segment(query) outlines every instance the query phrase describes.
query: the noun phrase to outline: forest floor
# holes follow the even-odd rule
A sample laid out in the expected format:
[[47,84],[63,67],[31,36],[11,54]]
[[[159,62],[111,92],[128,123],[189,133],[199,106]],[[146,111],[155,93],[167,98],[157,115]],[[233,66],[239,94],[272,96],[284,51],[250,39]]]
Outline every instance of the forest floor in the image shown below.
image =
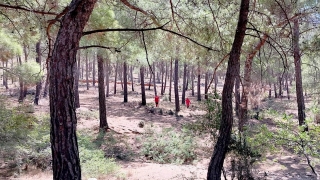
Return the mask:
[[[135,91],[131,92],[131,88],[129,85],[129,96],[128,103],[123,103],[123,95],[120,94],[121,86],[118,85],[119,92],[115,95],[111,93],[107,100],[107,119],[112,132],[117,141],[125,145],[114,147],[112,152],[108,152],[108,147],[101,147],[107,154],[113,154],[117,163],[121,166],[121,171],[125,178],[129,180],[155,180],[206,179],[207,170],[213,149],[213,142],[208,138],[198,137],[199,147],[196,161],[187,165],[165,164],[160,164],[148,159],[140,154],[141,142],[137,140],[142,137],[149,127],[160,130],[164,128],[168,128],[181,129],[183,124],[196,121],[200,116],[206,114],[201,103],[196,101],[195,97],[191,97],[191,91],[187,91],[187,95],[191,100],[192,105],[189,109],[182,105],[181,110],[176,116],[169,113],[174,110],[174,99],[172,102],[166,101],[166,97],[162,96],[158,108],[154,108],[153,95],[153,89],[146,91],[147,95],[147,106],[143,107],[139,106],[140,98],[140,87],[135,85]],[[307,180],[316,179],[307,164],[305,158],[284,150],[280,153],[272,154],[268,154],[265,159],[259,161],[254,164],[253,171],[255,178],[260,179],[280,179]],[[82,85],[79,90],[81,107],[77,109],[78,119],[78,130],[97,136],[99,124],[98,111],[98,89],[90,86],[90,90],[86,90],[86,86]],[[11,179],[29,180],[34,179],[41,180],[52,179],[51,171],[31,170],[23,173],[19,176]],[[48,99],[41,99],[39,106],[35,106],[35,113],[49,113],[49,104]],[[231,180],[230,165],[230,157],[227,157],[225,169],[227,173],[227,178]],[[283,99],[280,104],[294,103],[294,100],[287,100]],[[271,128],[276,125],[268,121],[267,126]],[[290,111],[296,115],[297,110],[293,107]],[[138,127],[141,121],[145,123],[144,127]],[[15,96],[10,99],[15,102],[18,97]],[[222,83],[219,83],[219,89],[222,89]],[[158,109],[162,109],[162,113],[158,113]],[[320,168],[317,166],[318,174]]]

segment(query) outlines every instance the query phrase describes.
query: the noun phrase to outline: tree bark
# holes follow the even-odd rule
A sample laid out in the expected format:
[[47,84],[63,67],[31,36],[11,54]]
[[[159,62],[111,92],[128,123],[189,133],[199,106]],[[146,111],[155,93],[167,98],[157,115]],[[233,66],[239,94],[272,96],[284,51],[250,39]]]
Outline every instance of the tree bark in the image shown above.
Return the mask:
[[173,61],[171,57],[170,64],[170,69],[169,74],[170,72],[169,77],[169,102],[171,102],[172,98],[171,100],[172,88],[172,67]]
[[[6,73],[3,69],[3,87],[4,85],[7,90],[8,88],[8,80],[7,71]],[[4,62],[3,60],[2,64],[3,62],[3,67],[9,68],[8,67],[8,61]]]
[[76,133],[76,125],[77,121],[75,109],[74,96],[74,83],[73,70],[76,59],[76,53],[79,46],[79,42],[84,28],[87,22],[97,0],[73,0],[68,7],[68,11],[62,18],[60,21],[61,24],[55,43],[50,61],[50,86],[49,90],[50,96],[50,117],[51,127],[50,131],[51,139],[53,179],[58,180],[81,180],[81,170],[80,165],[78,145]]
[[106,106],[105,87],[104,79],[105,75],[104,74],[105,70],[104,67],[104,63],[102,55],[98,53],[97,55],[98,67],[98,82],[99,100],[99,117],[100,121],[99,126],[100,132],[105,132],[109,127],[107,121]]
[[175,102],[175,108],[176,112],[179,112],[180,111],[179,98],[178,86],[179,76],[179,71],[178,60],[176,57],[175,62],[175,67],[174,74],[175,72],[174,79],[174,86]]
[[123,93],[124,97],[124,102],[128,102],[128,93],[127,82],[128,84],[127,79],[127,64],[125,61],[123,64],[123,77],[124,89]]
[[[22,80],[22,78],[23,77],[19,76],[19,90],[20,90],[18,102],[20,102],[20,103],[24,101],[25,96],[24,95],[24,84]],[[21,58],[19,55],[18,57],[17,61],[18,59],[18,64],[21,65],[22,63]]]
[[221,172],[231,135],[233,122],[233,118],[232,97],[234,82],[235,78],[239,76],[241,47],[242,47],[244,36],[245,36],[246,26],[248,20],[249,4],[249,0],[241,0],[241,4],[238,23],[234,40],[230,54],[227,69],[226,75],[225,82],[222,94],[222,111],[221,124],[219,130],[219,136],[216,144],[214,150],[209,166],[207,176],[207,180],[221,180]]
[[192,66],[191,79],[192,92],[192,96],[194,96],[195,92],[194,94],[194,78],[195,80],[194,71],[194,66]]
[[[40,81],[36,83],[36,90],[35,95],[34,104],[39,105],[40,94],[41,92],[42,84],[41,79]],[[36,52],[37,54],[36,61],[39,65],[41,70],[41,54],[40,43],[41,45],[40,39],[36,44]]]
[[105,74],[106,72],[106,88],[107,86],[106,93],[106,97],[109,97],[109,86],[110,88],[109,84],[109,80],[110,66],[110,62],[108,58],[105,63],[106,64],[105,68],[106,70]]
[[87,90],[89,90],[89,69],[88,56],[88,52],[86,52],[85,67],[86,65],[86,82]]
[[74,85],[75,101],[75,106],[76,108],[80,108],[80,104],[79,89],[79,82],[80,66],[80,51],[78,51],[78,55],[76,59],[77,59],[76,63],[75,64],[74,72],[75,80]]
[[183,77],[183,81],[182,92],[182,102],[183,106],[185,103],[185,99],[186,89],[185,88],[186,84],[186,80],[187,76],[186,78],[187,74],[187,65],[184,61]]
[[141,66],[140,69],[140,75],[141,87],[142,101],[141,105],[145,106],[146,104],[146,99],[145,88],[144,77],[145,79],[144,74],[145,70],[143,66]]
[[118,70],[118,61],[115,66],[115,74],[114,87],[114,94],[116,94],[117,82],[117,78],[118,74],[117,76]]
[[133,92],[134,90],[134,83],[133,70],[133,66],[130,66],[130,72],[131,76],[130,74],[131,78],[131,86]]
[[206,101],[208,98],[208,81],[209,77],[208,70],[205,74],[205,97]]
[[94,53],[94,55],[92,65],[92,73],[93,81],[93,85],[95,88],[95,85],[96,81],[95,83],[96,77],[96,67],[95,69],[96,65],[96,57]]
[[164,69],[164,65],[162,61],[160,65],[161,65],[161,92],[160,90],[162,96],[164,94],[163,89],[164,91],[164,81],[165,77],[163,76],[165,76]]
[[197,78],[198,76],[197,87],[197,101],[201,101],[201,88],[200,90],[201,84],[201,73],[200,66],[200,62],[198,62],[198,71]]
[[155,96],[157,96],[156,82],[156,78],[155,65],[155,61],[153,64],[153,78],[154,92]]
[[258,51],[259,51],[264,44],[268,36],[266,35],[268,34],[264,34],[262,38],[261,37],[260,42],[258,42],[254,48],[248,55],[246,59],[244,70],[243,89],[241,98],[241,102],[239,108],[239,122],[238,127],[240,132],[243,132],[243,127],[247,121],[248,119],[248,96],[250,91],[251,85],[251,79],[252,63],[253,59]]
[[236,116],[239,117],[240,103],[241,96],[240,95],[240,76],[238,76],[237,78],[236,76],[235,83],[235,108]]
[[300,126],[305,125],[306,125],[304,129],[306,131],[308,131],[308,128],[305,121],[305,116],[306,118],[305,111],[305,107],[304,100],[302,83],[301,66],[301,57],[299,43],[299,19],[297,18],[296,17],[293,21],[294,24],[293,29],[293,37],[292,35],[293,41],[292,39],[294,58],[295,69],[296,89],[297,102],[298,110],[298,116],[299,124]]

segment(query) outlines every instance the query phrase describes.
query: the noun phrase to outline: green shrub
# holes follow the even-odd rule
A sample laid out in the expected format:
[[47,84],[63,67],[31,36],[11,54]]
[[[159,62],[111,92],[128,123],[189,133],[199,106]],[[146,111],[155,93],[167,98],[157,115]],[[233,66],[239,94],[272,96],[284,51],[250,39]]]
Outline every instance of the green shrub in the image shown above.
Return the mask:
[[195,133],[198,134],[204,134],[208,133],[212,135],[214,137],[216,137],[217,131],[220,127],[221,115],[222,111],[221,106],[221,97],[216,93],[214,94],[210,94],[208,95],[208,99],[204,102],[203,107],[203,108],[206,112],[207,113],[203,116],[199,116],[199,117],[196,122],[189,123],[183,126],[186,128],[189,129]]
[[27,84],[34,84],[40,81],[43,75],[43,73],[40,66],[37,62],[33,61],[27,61],[29,62],[25,62],[13,68],[13,74],[22,79],[22,81],[26,83]]
[[26,138],[28,134],[32,129],[35,124],[36,124],[37,120],[34,116],[34,115],[23,112],[25,111],[20,111],[19,107],[13,110],[14,109],[8,109],[5,102],[6,98],[2,96],[0,96],[0,142],[1,144],[5,142],[11,142],[14,140],[19,140],[26,139]]
[[143,137],[142,154],[148,159],[155,161],[159,163],[187,164],[191,163],[196,159],[196,155],[195,151],[197,144],[193,136],[190,135],[194,134],[188,130],[183,129],[180,133],[172,128],[167,128],[158,133],[153,131],[151,131]]
[[93,177],[97,178],[105,175],[112,176],[120,176],[119,170],[120,168],[117,164],[114,159],[105,157],[105,153],[98,147],[96,145],[93,141],[93,137],[79,133],[78,135],[79,149],[81,168],[84,177],[87,178]]

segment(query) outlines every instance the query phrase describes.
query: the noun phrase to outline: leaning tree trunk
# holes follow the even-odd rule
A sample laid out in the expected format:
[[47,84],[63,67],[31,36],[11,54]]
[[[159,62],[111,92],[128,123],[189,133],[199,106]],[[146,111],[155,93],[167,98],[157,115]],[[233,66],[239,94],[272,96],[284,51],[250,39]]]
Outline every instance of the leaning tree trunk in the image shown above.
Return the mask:
[[264,44],[268,36],[266,35],[268,34],[264,34],[260,41],[248,55],[246,59],[244,70],[243,87],[242,95],[241,98],[241,102],[239,108],[239,122],[238,127],[240,132],[243,132],[243,127],[247,121],[248,119],[248,96],[250,91],[251,79],[252,63],[253,59],[256,54],[261,48]]
[[222,94],[222,109],[221,124],[219,130],[219,136],[216,144],[214,150],[209,166],[207,176],[207,180],[221,180],[221,172],[228,147],[232,130],[233,119],[232,97],[234,82],[235,78],[239,76],[241,47],[242,47],[244,36],[245,36],[246,26],[248,20],[249,4],[249,0],[242,0],[240,10],[238,23],[234,40],[230,54],[226,75],[225,82]]
[[97,0],[73,0],[68,7],[68,10],[61,20],[59,21],[61,24],[55,43],[50,61],[50,86],[49,90],[50,96],[50,117],[51,127],[50,131],[51,139],[52,161],[53,179],[58,180],[81,180],[81,172],[79,154],[76,132],[76,127],[77,121],[74,100],[74,84],[73,69],[76,62],[76,53],[79,46],[79,42],[84,28],[87,22]]
[[102,55],[98,53],[97,55],[98,67],[98,82],[99,100],[99,117],[100,121],[99,126],[100,132],[104,132],[110,127],[108,127],[106,111],[106,104],[105,89],[104,76],[105,71],[104,67],[104,63]]
[[187,73],[187,65],[185,61],[184,65],[183,74],[183,79],[182,94],[182,104],[185,104],[185,99],[186,87],[185,89],[186,83],[186,77],[187,79],[186,75],[187,77],[186,71]]
[[145,70],[143,66],[141,66],[140,69],[140,75],[141,87],[142,101],[141,105],[145,106],[146,104],[146,99],[145,88],[144,77],[145,79],[144,74]]
[[[294,61],[295,67],[295,71],[296,87],[296,91],[298,110],[298,116],[299,124],[300,126],[305,125],[306,125],[305,118],[306,117],[305,112],[305,107],[304,100],[302,83],[301,66],[301,57],[299,43],[299,22],[298,18],[296,18],[292,21],[294,22],[293,31],[293,44]],[[307,131],[308,131],[308,127],[306,126],[304,130]]]
[[179,112],[180,111],[179,98],[178,86],[179,74],[178,70],[179,70],[178,64],[178,60],[176,57],[175,62],[174,78],[174,86],[175,102],[175,108],[176,112]]
[[125,61],[123,64],[123,77],[124,89],[123,93],[124,97],[124,102],[128,102],[128,95],[127,80],[127,64]]

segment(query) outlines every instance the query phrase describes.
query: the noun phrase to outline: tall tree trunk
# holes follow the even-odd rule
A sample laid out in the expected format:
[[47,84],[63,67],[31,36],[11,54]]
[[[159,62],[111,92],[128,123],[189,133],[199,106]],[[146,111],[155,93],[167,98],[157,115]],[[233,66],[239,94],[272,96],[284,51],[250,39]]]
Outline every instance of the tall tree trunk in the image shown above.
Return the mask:
[[205,97],[206,101],[208,98],[208,81],[209,77],[208,70],[205,74]]
[[75,101],[75,106],[76,108],[80,108],[80,104],[79,89],[79,82],[80,66],[80,54],[81,56],[80,51],[79,49],[77,54],[78,54],[76,59],[77,59],[76,63],[75,64],[74,72],[75,80],[74,85]]
[[88,52],[86,52],[85,67],[86,65],[86,82],[87,90],[89,90],[89,69],[88,56]]
[[[123,73],[124,69],[123,68],[118,70],[120,71],[119,72],[118,75],[120,76],[118,77],[120,80],[120,82],[122,90],[124,90],[123,76]],[[119,68],[122,66],[120,65],[119,65]]]
[[50,80],[50,76],[49,78],[50,74],[50,70],[49,65],[50,67],[50,62],[47,62],[47,67],[48,65],[47,70],[46,80],[43,92],[43,96],[45,99],[48,95],[48,91]]
[[118,62],[116,62],[115,69],[115,74],[114,87],[114,94],[116,94],[117,82],[117,78],[118,74],[117,76],[118,70]]
[[140,75],[141,87],[142,101],[141,105],[145,106],[146,104],[146,100],[145,87],[144,78],[145,78],[144,76],[145,70],[143,66],[141,66],[140,69]]
[[105,132],[109,127],[107,121],[106,106],[105,87],[104,79],[105,77],[104,72],[105,74],[104,63],[103,58],[101,54],[98,53],[97,55],[98,67],[98,82],[99,100],[99,120],[100,118],[99,128],[101,132]]
[[68,11],[62,18],[60,21],[61,25],[56,39],[50,63],[50,117],[51,127],[50,131],[51,139],[53,179],[58,180],[81,180],[81,172],[79,155],[78,144],[76,133],[76,127],[77,121],[74,100],[74,81],[73,72],[74,64],[76,61],[76,52],[79,46],[79,41],[83,34],[82,33],[97,0],[73,0],[69,6]]
[[164,78],[165,80],[164,74],[165,76],[164,69],[164,64],[163,63],[165,62],[161,62],[160,66],[161,64],[161,95],[165,94],[164,93],[163,91],[164,89]]
[[133,71],[133,66],[130,66],[130,72],[131,76],[130,74],[131,78],[131,86],[133,92],[134,90],[134,84]]
[[194,78],[195,80],[194,71],[194,66],[192,66],[191,79],[192,92],[192,96],[194,96],[195,92],[194,94]]
[[128,84],[127,79],[127,64],[125,61],[123,64],[123,75],[124,89],[123,93],[124,97],[124,102],[128,102],[128,93],[127,82]]
[[[214,77],[214,92],[217,93],[218,77],[215,72]],[[240,95],[240,94],[239,93],[239,95]]]
[[268,36],[265,33],[262,38],[261,37],[260,42],[258,42],[254,48],[248,55],[246,59],[244,70],[243,89],[241,98],[241,102],[239,114],[239,122],[238,127],[240,132],[243,132],[243,127],[247,121],[248,117],[248,96],[250,91],[251,81],[252,61],[256,54],[261,48],[264,44]]
[[185,104],[185,98],[186,88],[185,90],[187,75],[187,65],[185,61],[184,63],[183,75],[183,79],[182,94],[182,104]]
[[176,57],[175,61],[174,80],[174,86],[175,102],[175,106],[176,112],[179,112],[180,111],[179,98],[178,86],[179,76],[179,71],[178,60]]
[[[20,90],[18,102],[20,102],[20,103],[24,101],[25,96],[24,95],[24,84],[22,80],[22,78],[23,77],[19,76],[19,89],[20,87],[19,91]],[[18,57],[17,61],[18,59],[18,64],[21,65],[22,63],[21,58],[19,55]]]
[[81,79],[84,79],[84,66],[85,65],[81,64]]
[[173,60],[171,57],[170,64],[170,69],[169,74],[170,72],[169,79],[169,102],[171,102],[172,98],[171,99],[172,91],[172,75],[173,71],[172,68],[173,64]]
[[201,101],[201,88],[200,90],[201,84],[201,73],[200,66],[200,62],[198,62],[198,71],[197,78],[198,76],[197,85],[197,101]]
[[239,76],[241,47],[242,47],[244,36],[245,36],[246,26],[248,20],[249,4],[250,0],[241,0],[241,5],[236,33],[230,54],[226,75],[225,82],[222,94],[222,107],[221,124],[219,130],[219,136],[216,144],[214,150],[209,166],[207,176],[207,180],[221,180],[221,172],[223,164],[228,147],[232,130],[233,119],[232,97],[234,82],[235,78]]
[[237,78],[236,76],[235,83],[235,108],[236,116],[240,117],[239,116],[240,104],[240,97],[241,99],[240,94],[240,76],[238,76]]
[[292,35],[293,41],[292,39],[294,58],[295,70],[296,88],[296,92],[298,111],[298,116],[299,124],[300,126],[305,125],[306,125],[305,129],[303,130],[308,131],[308,128],[305,121],[305,116],[306,118],[305,111],[305,107],[304,100],[302,83],[301,66],[301,57],[299,43],[299,19],[297,18],[296,17],[293,21],[294,24],[293,29],[293,37]]
[[156,78],[155,65],[155,61],[153,64],[153,78],[154,92],[155,96],[157,96],[156,82]]
[[165,73],[164,84],[162,96],[165,92],[167,83],[168,71],[168,65],[166,61],[165,63]]
[[95,85],[96,81],[95,83],[96,77],[96,67],[95,69],[96,65],[96,57],[94,54],[92,65],[92,73],[93,81],[93,85],[95,88]]
[[[41,85],[42,87],[41,79],[38,83],[37,81],[36,89],[36,93],[34,99],[34,104],[39,105],[40,94],[41,92]],[[36,44],[36,52],[37,54],[36,61],[39,65],[41,70],[41,54],[40,43],[41,45],[40,39]]]
[[287,71],[286,76],[286,85],[287,97],[289,101],[290,99],[290,95],[289,82],[288,83],[289,75]]
[[279,92],[278,96],[282,99],[283,94],[282,89],[282,75],[279,75],[278,79],[279,87]]
[[[8,88],[8,80],[7,71],[6,73],[3,69],[3,87],[4,85],[7,90]],[[3,60],[3,68],[4,66],[7,70],[8,66],[8,61],[4,62]]]
[[106,70],[105,75],[106,73],[106,84],[107,88],[106,91],[106,97],[109,97],[109,86],[110,88],[109,84],[109,80],[110,66],[110,62],[108,58],[105,63],[106,64],[105,68]]
[[151,85],[153,74],[150,70],[150,77],[148,90],[151,90]]

